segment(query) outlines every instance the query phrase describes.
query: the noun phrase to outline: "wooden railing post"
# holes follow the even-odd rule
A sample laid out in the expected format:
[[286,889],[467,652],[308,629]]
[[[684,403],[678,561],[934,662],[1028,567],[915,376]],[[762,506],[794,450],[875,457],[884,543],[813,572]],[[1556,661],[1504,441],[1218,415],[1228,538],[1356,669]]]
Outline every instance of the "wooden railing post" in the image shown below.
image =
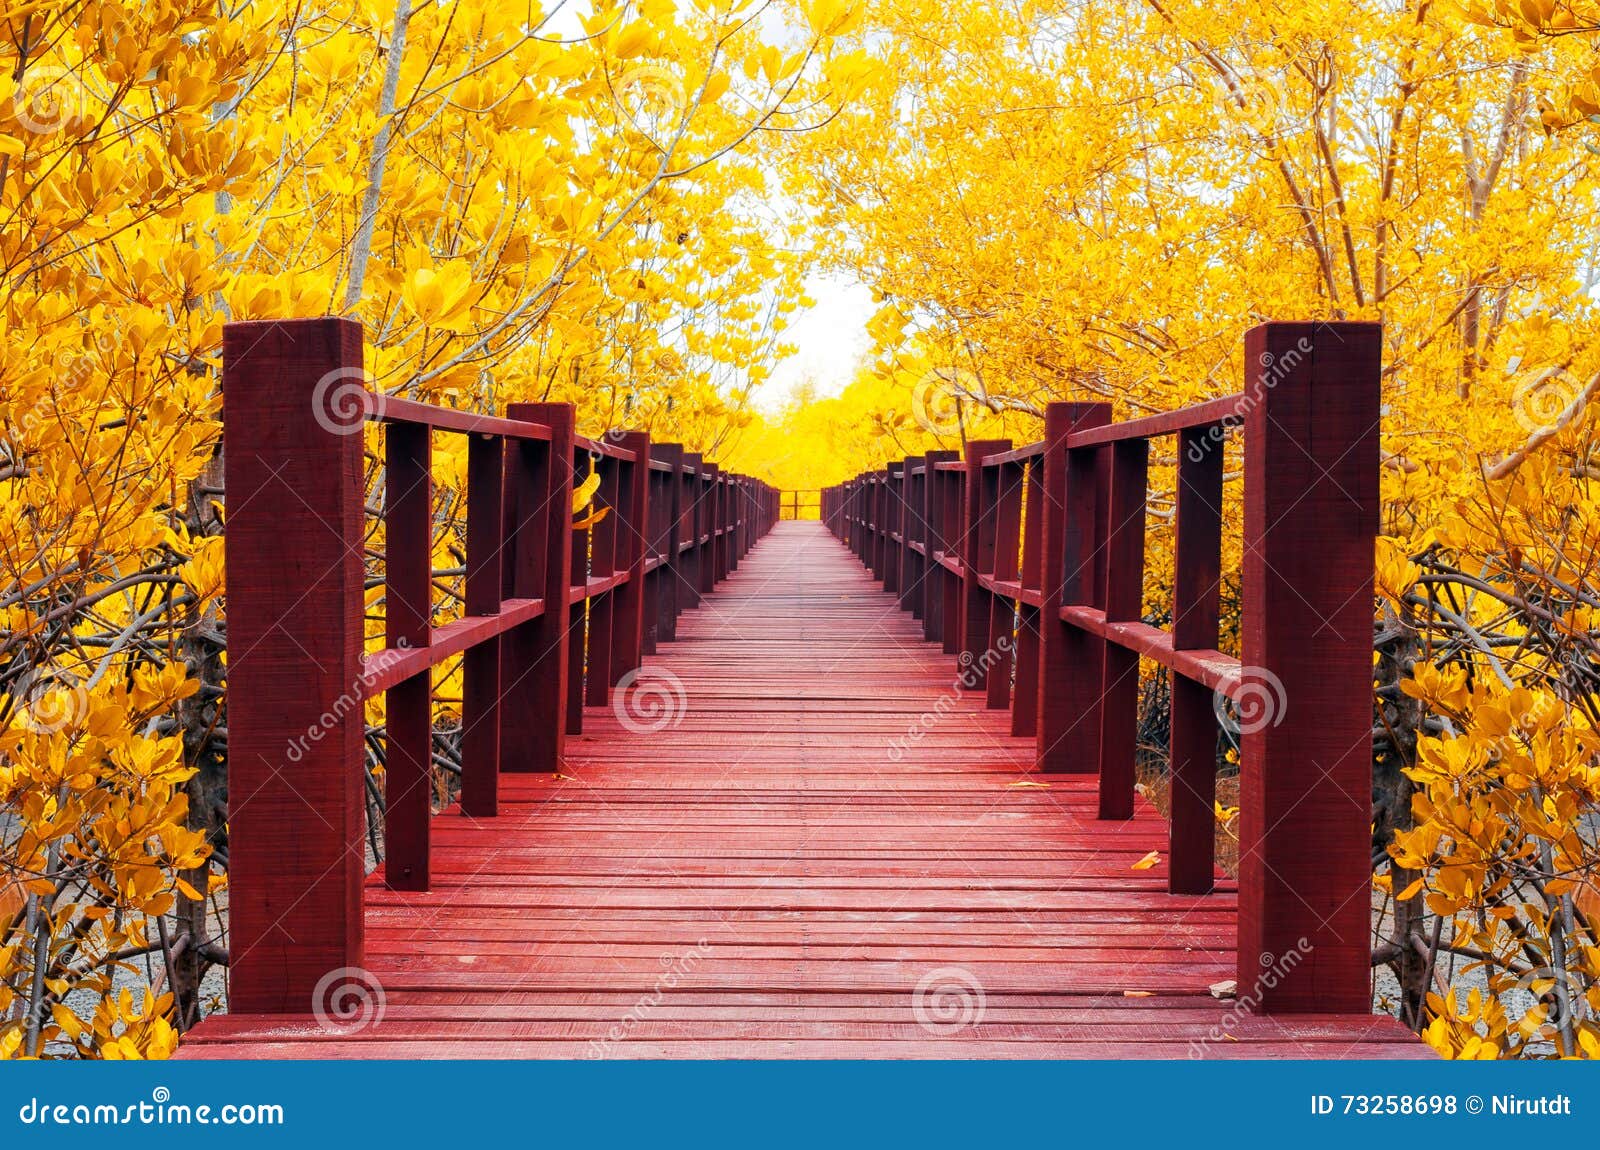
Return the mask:
[[1272,324],[1247,332],[1242,669],[1245,694],[1240,806],[1239,985],[1258,977],[1263,956],[1304,956],[1261,996],[1266,1012],[1368,1012],[1371,1007],[1370,924],[1370,858],[1373,570],[1378,506],[1381,327],[1370,323]]
[[[510,449],[499,436],[476,435],[469,437],[467,539],[465,610],[468,615],[490,615],[501,610],[505,563],[504,514],[505,459]],[[492,817],[498,813],[498,789],[500,770],[500,698],[502,686],[502,643],[496,638],[469,648],[463,658],[462,774],[459,806],[463,816]]]
[[696,608],[700,603],[703,583],[702,575],[703,553],[700,543],[705,517],[702,474],[703,470],[703,455],[697,452],[685,452],[683,456],[684,471],[680,478],[682,526],[683,540],[689,546],[680,553],[681,574],[679,581],[682,609]]
[[514,528],[509,538],[511,596],[543,598],[544,614],[505,633],[503,637],[502,770],[508,772],[555,773],[563,762],[565,743],[565,706],[569,673],[567,634],[572,541],[571,516],[574,413],[570,403],[509,404],[507,414],[512,419],[547,425],[552,430],[549,443],[521,443],[507,450],[522,457],[516,467],[508,467],[508,479],[516,482],[508,492]]
[[1065,439],[1073,431],[1110,422],[1110,405],[1101,403],[1050,403],[1046,412],[1041,499],[1041,605],[1037,758],[1040,771],[1086,773],[1098,770],[1104,641],[1061,622],[1060,609],[1063,604],[1093,602],[1103,536],[1096,525],[1104,520],[1100,504],[1097,450],[1068,451]]
[[[385,428],[386,462],[384,489],[386,647],[424,649],[431,642],[431,533],[432,521],[430,428],[418,424],[390,424]],[[384,778],[384,877],[389,888],[407,890],[428,890],[432,793],[432,714],[431,675],[424,671],[390,687],[385,700],[386,754]]]
[[[1018,580],[1021,525],[1023,468],[1020,463],[1006,463],[985,470],[986,501],[993,509],[994,554],[990,573],[997,582],[1013,582]],[[992,664],[986,679],[986,708],[996,710],[1007,709],[1012,705],[1013,669],[1016,654],[1015,611],[1016,599],[993,597],[988,642]]]
[[[1018,605],[1017,647],[1011,733],[1020,737],[1037,737],[1039,714],[1043,700],[1039,686],[1041,675],[1041,608],[1037,602],[1020,601]],[[1042,594],[1042,569],[1043,525],[1045,520],[1044,469],[1042,457],[1035,457],[1029,461],[1024,482],[1026,490],[1022,529],[1022,555],[1019,578],[1025,596]]]
[[[886,468],[885,499],[885,554],[882,572],[883,590],[898,597],[902,568],[904,506],[903,502],[904,462],[889,462]],[[896,533],[902,536],[900,541],[895,540]]]
[[929,451],[924,457],[923,522],[923,538],[925,553],[920,582],[924,639],[942,642],[944,634],[944,570],[937,561],[936,552],[943,548],[947,524],[944,507],[947,500],[946,484],[937,468],[938,463],[952,461],[958,458],[958,452],[945,450]]
[[[1142,621],[1148,440],[1136,439],[1115,443],[1110,449],[1110,484],[1104,498],[1108,509],[1103,562],[1105,592],[1101,598],[1107,622]],[[1133,817],[1136,779],[1139,688],[1139,655],[1120,644],[1102,644],[1103,654],[1098,776],[1098,814],[1101,819],[1127,819]]]
[[635,461],[621,463],[615,508],[611,517],[618,520],[614,530],[616,545],[615,569],[627,572],[627,580],[612,593],[614,600],[610,682],[614,686],[627,674],[641,666],[646,622],[646,561],[650,553],[650,443],[648,432],[630,430],[614,437],[617,446],[635,454]]
[[679,611],[683,567],[678,547],[683,537],[681,528],[684,454],[682,444],[653,444],[651,450],[652,457],[666,463],[671,470],[663,474],[659,489],[663,503],[653,511],[661,523],[658,546],[663,563],[651,576],[658,588],[654,643],[668,642],[676,639],[676,621]]
[[364,965],[362,901],[365,813],[361,676],[363,593],[363,491],[361,418],[336,406],[362,385],[362,328],[350,320],[319,318],[226,324],[223,345],[229,649],[230,1008],[237,1013],[310,1013],[317,984],[330,971]]
[[962,492],[960,555],[962,559],[961,599],[962,605],[958,656],[964,672],[958,680],[967,690],[987,691],[989,664],[992,658],[991,633],[995,608],[995,594],[980,583],[979,575],[993,576],[997,549],[996,487],[985,482],[984,457],[1009,451],[1012,445],[1010,440],[969,440],[964,451],[965,470]]
[[923,477],[920,470],[925,466],[925,458],[920,456],[906,457],[903,465],[902,510],[900,522],[903,542],[901,553],[901,570],[898,581],[898,593],[900,609],[912,612],[914,618],[920,618],[921,586],[923,577],[922,558],[914,548],[913,543],[921,543],[924,538],[923,522],[924,508],[922,494]]
[[[1225,455],[1215,425],[1187,430],[1179,436],[1174,527],[1174,602],[1172,632],[1174,650],[1215,650],[1219,640],[1222,506]],[[1169,756],[1170,892],[1186,894],[1210,894],[1215,884],[1215,795],[1219,734],[1212,691],[1190,677],[1170,670]]]

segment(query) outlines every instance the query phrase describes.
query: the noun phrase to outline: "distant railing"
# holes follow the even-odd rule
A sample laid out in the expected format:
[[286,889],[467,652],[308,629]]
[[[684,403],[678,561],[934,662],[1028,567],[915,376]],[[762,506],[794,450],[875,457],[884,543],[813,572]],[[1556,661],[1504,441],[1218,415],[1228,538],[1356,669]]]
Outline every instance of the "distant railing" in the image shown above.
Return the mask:
[[[306,1013],[318,982],[331,971],[362,966],[365,863],[364,700],[384,692],[386,719],[384,882],[398,890],[429,887],[433,749],[431,668],[463,655],[460,813],[477,819],[497,814],[500,772],[549,773],[561,769],[565,735],[581,731],[584,704],[599,705],[659,642],[673,638],[677,616],[713,589],[778,519],[778,491],[633,430],[592,440],[576,435],[571,404],[513,403],[502,419],[378,395],[364,387],[362,327],[346,319],[320,318],[227,324],[223,355],[229,704],[230,1006],[235,1012]],[[459,621],[433,626],[431,446],[435,432],[468,435],[464,612]],[[362,425],[370,420],[386,424],[383,488],[385,649],[369,657],[363,651],[365,529]],[[609,513],[585,529],[573,529],[573,489],[594,466],[602,477],[593,504]]]
[[817,520],[821,518],[822,496],[822,489],[790,489],[779,492],[780,519],[785,521],[802,520]]
[[[1232,699],[1241,726],[1238,987],[1270,1012],[1370,1011],[1371,641],[1374,541],[1377,526],[1381,330],[1368,323],[1271,324],[1245,335],[1246,382],[1242,393],[1168,413],[1114,424],[1106,403],[1051,403],[1043,441],[1014,450],[1009,441],[969,441],[964,454],[930,451],[823,491],[823,519],[962,667],[961,682],[995,708],[1011,708],[1013,733],[1035,736],[1041,771],[1097,773],[1099,818],[1124,819],[1133,814],[1140,657],[1167,668],[1171,684],[1169,891],[1207,895],[1214,883],[1214,802],[1220,711]],[[1143,579],[1149,442],[1177,436],[1173,611],[1170,630],[1143,621]],[[1218,652],[1224,440],[1229,427],[1243,429],[1242,657]]]

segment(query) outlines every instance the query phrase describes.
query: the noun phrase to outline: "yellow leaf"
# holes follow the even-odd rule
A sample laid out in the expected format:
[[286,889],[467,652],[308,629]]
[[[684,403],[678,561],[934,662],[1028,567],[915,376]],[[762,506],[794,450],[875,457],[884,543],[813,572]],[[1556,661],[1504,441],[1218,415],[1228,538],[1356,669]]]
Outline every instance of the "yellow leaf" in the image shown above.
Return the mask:
[[1156,866],[1161,860],[1161,856],[1159,850],[1153,850],[1132,865],[1131,869],[1138,870],[1147,870]]

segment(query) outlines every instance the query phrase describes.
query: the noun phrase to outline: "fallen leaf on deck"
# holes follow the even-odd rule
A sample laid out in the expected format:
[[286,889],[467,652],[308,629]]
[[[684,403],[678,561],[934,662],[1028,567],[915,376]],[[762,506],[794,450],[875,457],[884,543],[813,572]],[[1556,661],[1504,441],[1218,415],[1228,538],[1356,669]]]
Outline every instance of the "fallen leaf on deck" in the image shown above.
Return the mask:
[[1237,980],[1228,979],[1210,985],[1209,990],[1212,996],[1219,999],[1236,997],[1237,991]]
[[1153,850],[1132,865],[1131,869],[1138,870],[1145,870],[1150,869],[1157,865],[1161,860],[1160,852],[1157,850]]
[[1153,997],[1155,992],[1137,990],[1125,990],[1122,997],[1133,998]]
[[1049,789],[1050,783],[1039,782],[1030,780],[1018,780],[1006,784],[1007,787],[1018,788],[1026,788]]

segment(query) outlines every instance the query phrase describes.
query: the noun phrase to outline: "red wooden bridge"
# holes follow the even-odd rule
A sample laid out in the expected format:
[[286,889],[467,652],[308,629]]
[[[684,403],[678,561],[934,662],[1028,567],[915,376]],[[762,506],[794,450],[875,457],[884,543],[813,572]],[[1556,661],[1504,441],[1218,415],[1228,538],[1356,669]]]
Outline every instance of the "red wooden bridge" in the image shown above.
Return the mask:
[[[339,319],[232,325],[225,338],[230,660],[230,1009],[187,1034],[180,1057],[1422,1057],[1427,1048],[1370,1004],[1370,605],[1376,500],[1379,334],[1373,325],[1268,325],[1249,334],[1245,392],[1173,414],[1112,424],[1105,404],[1051,404],[1040,444],[981,443],[903,461],[822,493],[823,522],[779,522],[780,493],[635,432],[583,440],[562,404],[517,405],[496,419],[379,396],[361,385],[361,329]],[[1175,622],[1166,630],[1143,621],[1142,566],[1149,441],[1178,437]],[[428,478],[434,432],[468,436],[464,608],[443,622],[428,539],[440,509]],[[1245,622],[1240,659],[1218,653],[1223,428],[1245,432]],[[1133,791],[1138,659],[1167,667],[1172,685],[1171,825]],[[364,659],[363,420],[384,423],[384,652]],[[1243,733],[1239,880],[1219,876],[1212,854],[1219,715],[1230,698]],[[459,801],[435,812],[431,668],[463,655]],[[384,694],[384,862],[369,876],[362,700]],[[607,518],[574,531],[570,491],[594,461]]]

